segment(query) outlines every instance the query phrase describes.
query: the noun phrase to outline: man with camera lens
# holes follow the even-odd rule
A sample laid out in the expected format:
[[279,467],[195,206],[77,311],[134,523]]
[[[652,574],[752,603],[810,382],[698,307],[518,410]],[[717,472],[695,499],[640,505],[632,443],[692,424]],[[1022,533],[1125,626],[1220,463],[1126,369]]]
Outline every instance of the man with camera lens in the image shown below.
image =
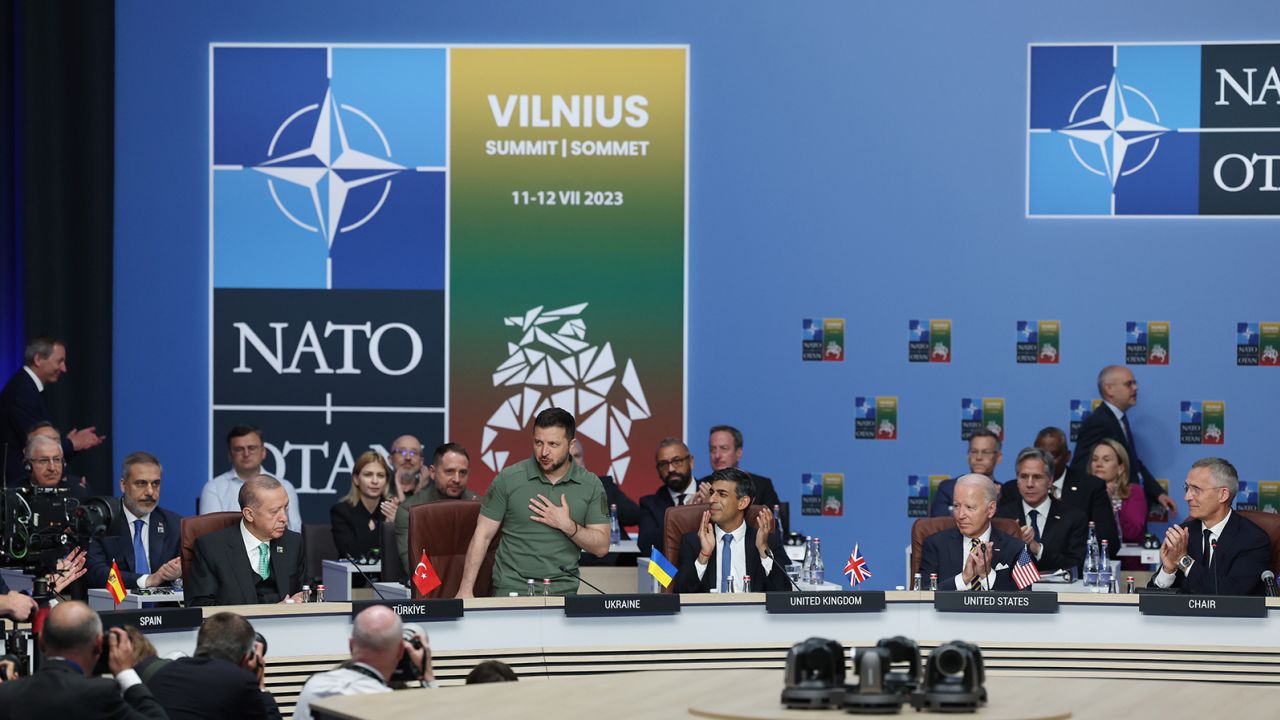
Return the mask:
[[[39,640],[46,659],[39,671],[32,676],[15,681],[0,683],[0,717],[12,719],[66,717],[90,720],[97,718],[167,718],[165,710],[140,679],[134,668],[134,654],[131,642],[123,628],[113,628],[105,636],[99,615],[83,602],[69,601],[51,609]],[[107,666],[115,679],[91,677],[93,670],[103,652],[107,652]]]
[[331,696],[388,693],[399,686],[430,687],[434,677],[431,667],[430,647],[424,632],[413,626],[405,627],[398,616],[388,606],[374,605],[356,615],[349,644],[351,659],[335,669],[312,676],[303,687],[293,714],[294,720],[311,720],[311,703]]
[[242,616],[228,612],[220,612],[206,618],[199,629],[194,656],[180,658],[167,663],[151,676],[147,684],[171,718],[207,718],[211,720],[225,718],[247,718],[266,719],[281,718],[275,699],[264,688],[264,663],[255,632],[251,624]]

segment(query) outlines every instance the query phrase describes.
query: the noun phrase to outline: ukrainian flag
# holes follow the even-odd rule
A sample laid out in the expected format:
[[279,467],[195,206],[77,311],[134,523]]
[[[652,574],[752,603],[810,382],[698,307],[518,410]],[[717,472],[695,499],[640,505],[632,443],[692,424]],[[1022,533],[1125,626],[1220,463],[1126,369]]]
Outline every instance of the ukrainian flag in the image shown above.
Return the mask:
[[669,586],[672,582],[674,577],[677,573],[677,569],[655,546],[651,551],[650,562],[648,568],[648,572],[665,588]]

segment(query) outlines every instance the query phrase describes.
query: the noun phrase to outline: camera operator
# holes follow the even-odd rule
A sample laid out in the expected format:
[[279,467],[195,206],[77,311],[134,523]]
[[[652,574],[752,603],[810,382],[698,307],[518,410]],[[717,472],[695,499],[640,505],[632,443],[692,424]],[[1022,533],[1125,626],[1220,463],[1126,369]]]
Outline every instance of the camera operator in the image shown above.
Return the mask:
[[[62,603],[50,611],[39,640],[46,659],[40,670],[30,677],[11,682],[0,683],[0,717],[17,719],[65,716],[85,719],[104,718],[167,718],[165,711],[142,683],[133,667],[133,647],[124,629],[114,628],[104,637],[100,617],[83,602],[71,601]],[[108,647],[108,666],[115,679],[87,677],[104,651],[104,642]]]
[[242,616],[228,612],[220,612],[206,618],[199,631],[194,656],[172,660],[155,672],[146,682],[171,718],[248,719],[281,718],[275,699],[264,688],[264,663],[255,632],[251,624]]
[[[48,587],[54,594],[59,594],[76,580],[85,574],[86,552],[80,548],[73,548],[66,556],[57,562],[56,569],[46,575]],[[37,603],[30,595],[10,590],[4,580],[0,577],[0,618],[5,618],[20,622],[28,621],[38,609]],[[50,603],[55,606],[58,602],[54,600]]]
[[434,677],[431,667],[430,647],[425,634],[420,629],[409,628],[417,645],[406,638],[406,629],[397,615],[386,606],[374,605],[359,613],[355,619],[349,644],[351,659],[335,669],[312,676],[303,687],[294,711],[295,720],[311,720],[310,704],[317,700],[337,695],[352,695],[391,692],[401,676],[405,676],[405,686],[431,687]]

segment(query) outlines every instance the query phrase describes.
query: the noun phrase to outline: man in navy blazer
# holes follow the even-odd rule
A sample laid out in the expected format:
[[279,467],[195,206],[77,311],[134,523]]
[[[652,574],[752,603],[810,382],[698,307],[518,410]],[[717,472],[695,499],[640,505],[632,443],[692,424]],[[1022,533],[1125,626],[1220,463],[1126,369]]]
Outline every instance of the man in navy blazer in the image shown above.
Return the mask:
[[953,510],[956,526],[929,536],[923,542],[919,570],[922,576],[938,575],[938,590],[980,590],[1017,591],[1011,572],[1024,547],[1022,541],[999,531],[990,524],[995,512],[998,493],[996,484],[985,475],[969,474],[956,479]]
[[93,539],[89,546],[88,565],[89,584],[92,588],[105,586],[113,560],[120,570],[122,584],[128,589],[143,589],[169,584],[181,576],[180,541],[180,516],[158,506],[161,491],[162,467],[157,457],[145,452],[135,452],[126,457],[122,465],[120,484],[122,498],[111,524],[104,536]]
[[752,503],[755,490],[750,475],[736,468],[726,468],[711,474],[710,510],[703,513],[699,530],[684,534],[681,541],[677,575],[674,582],[676,592],[708,592],[718,587],[720,592],[741,591],[744,577],[751,577],[752,591],[785,591],[791,588],[784,567],[790,563],[775,531],[772,511],[766,506],[760,511],[756,529],[746,524],[745,512]]
[[638,545],[640,556],[647,556],[653,547],[662,547],[664,540],[666,509],[677,506],[706,503],[709,497],[709,487],[699,494],[698,485],[693,479],[695,460],[687,445],[678,438],[668,437],[661,441],[655,453],[656,470],[664,485],[653,494],[640,498],[640,512]]
[[1126,413],[1138,402],[1138,384],[1132,372],[1127,367],[1112,365],[1104,368],[1099,374],[1097,381],[1098,390],[1103,402],[1082,424],[1078,432],[1074,455],[1069,471],[1073,477],[1087,474],[1093,448],[1103,439],[1110,438],[1124,446],[1129,455],[1131,473],[1140,479],[1149,510],[1163,506],[1172,514],[1177,509],[1174,501],[1163,490],[1139,458],[1136,448],[1136,442],[1131,434]]
[[1260,575],[1269,568],[1271,546],[1269,535],[1255,524],[1232,510],[1231,505],[1238,492],[1239,481],[1236,469],[1225,459],[1211,457],[1195,461],[1185,480],[1185,498],[1191,518],[1182,524],[1171,526],[1160,549],[1161,569],[1149,580],[1149,588],[1177,588],[1186,593],[1206,595],[1263,595],[1265,591]]
[[[995,480],[995,470],[1002,460],[1002,443],[998,435],[990,430],[983,428],[973,432],[969,439],[967,458],[970,474],[980,474]],[[930,508],[930,517],[946,517],[952,514],[953,495],[957,478],[951,478],[941,482],[935,492]]]
[[1055,464],[1051,454],[1039,448],[1029,447],[1019,452],[1015,465],[1018,479],[1012,484],[1018,488],[1018,496],[1008,501],[1002,498],[997,508],[997,517],[1017,520],[1022,529],[1019,539],[1027,545],[1029,553],[1042,573],[1068,569],[1075,577],[1083,562],[1087,537],[1087,518],[1081,511],[1054,498],[1050,492]]

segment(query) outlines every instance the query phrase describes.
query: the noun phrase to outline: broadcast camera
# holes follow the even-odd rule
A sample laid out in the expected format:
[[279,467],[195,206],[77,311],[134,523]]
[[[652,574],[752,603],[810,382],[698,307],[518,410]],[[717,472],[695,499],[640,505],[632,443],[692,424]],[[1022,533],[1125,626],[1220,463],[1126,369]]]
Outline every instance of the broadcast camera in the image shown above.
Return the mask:
[[38,578],[56,569],[57,562],[73,548],[87,546],[90,540],[105,533],[113,518],[113,501],[108,497],[73,498],[66,488],[26,486],[2,489],[0,496],[0,566],[20,568]]

